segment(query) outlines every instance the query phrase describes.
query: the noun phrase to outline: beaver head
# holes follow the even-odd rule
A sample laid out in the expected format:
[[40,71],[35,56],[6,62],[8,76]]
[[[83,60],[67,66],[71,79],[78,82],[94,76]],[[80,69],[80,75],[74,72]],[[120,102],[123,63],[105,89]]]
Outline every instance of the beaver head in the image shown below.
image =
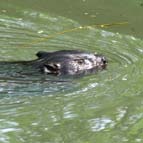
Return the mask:
[[62,51],[49,52],[45,52],[41,51],[37,53],[38,59],[36,63],[42,72],[46,73],[47,74],[65,75],[69,75],[84,74],[96,72],[96,71],[105,69],[107,64],[107,62],[106,58],[102,55],[94,54],[86,52],[75,50],[60,50]]

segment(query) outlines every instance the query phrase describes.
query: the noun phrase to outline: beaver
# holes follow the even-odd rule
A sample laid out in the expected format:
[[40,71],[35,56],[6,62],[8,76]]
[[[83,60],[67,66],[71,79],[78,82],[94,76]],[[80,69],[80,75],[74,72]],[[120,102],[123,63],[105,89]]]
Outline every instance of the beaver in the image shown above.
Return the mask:
[[100,70],[106,69],[107,64],[107,60],[104,56],[99,54],[95,54],[87,52],[76,50],[60,50],[62,51],[49,52],[41,51],[36,54],[38,58],[34,63],[35,68],[39,68],[41,72],[46,74],[61,75],[72,75],[94,73]]
[[[12,67],[11,72],[13,72],[12,69],[16,69],[14,71],[20,70],[19,73],[29,72],[34,71],[34,73],[41,73],[49,75],[65,76],[66,75],[83,75],[93,73],[95,73],[100,70],[106,69],[107,64],[107,60],[103,55],[90,53],[88,52],[77,50],[59,50],[61,51],[47,52],[43,51],[39,51],[36,55],[37,55],[37,59],[29,61],[24,61],[4,62],[0,62],[1,68],[2,66],[2,65],[7,67],[8,65]],[[9,69],[8,67],[8,71],[9,73]]]

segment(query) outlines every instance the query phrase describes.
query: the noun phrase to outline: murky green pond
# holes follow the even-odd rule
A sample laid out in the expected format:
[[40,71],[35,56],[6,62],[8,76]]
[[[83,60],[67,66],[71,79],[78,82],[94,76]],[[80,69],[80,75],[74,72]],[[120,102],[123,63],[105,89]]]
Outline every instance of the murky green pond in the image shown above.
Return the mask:
[[[109,32],[108,29],[99,29],[92,27],[63,34],[48,39],[47,36],[69,29],[81,26],[81,24],[85,24],[83,21],[84,17],[88,16],[88,25],[90,22],[90,18],[95,18],[94,11],[90,11],[93,7],[88,0],[78,0],[76,9],[72,16],[72,7],[76,6],[75,2],[71,3],[69,0],[65,0],[58,5],[57,1],[50,2],[45,0],[39,1],[35,0],[23,1],[15,0],[11,1],[7,0],[0,1],[0,61],[29,60],[36,58],[35,53],[42,50],[51,51],[66,49],[79,49],[87,51],[101,53],[107,57],[109,62],[107,70],[94,75],[90,75],[80,78],[64,78],[39,75],[25,75],[16,74],[15,69],[8,66],[4,68],[0,67],[0,143],[123,143],[121,142],[134,143],[143,142],[143,90],[142,86],[143,80],[143,40],[132,36],[132,32],[128,30],[131,36],[122,33],[122,28],[125,29],[125,27],[117,27],[110,30],[115,32]],[[104,11],[107,18],[106,8],[103,4],[103,8],[99,7],[99,10],[96,6],[97,11]],[[135,4],[142,6],[142,2],[138,0]],[[84,12],[86,4],[90,7]],[[77,7],[80,7],[79,12],[74,15],[77,11]],[[110,4],[116,4],[110,0]],[[78,13],[84,13],[83,17]],[[118,29],[122,34],[117,33]],[[132,4],[128,6],[132,9]],[[133,14],[129,11],[128,15]],[[100,5],[104,3],[100,1]],[[93,24],[92,19],[90,24]],[[142,36],[136,33],[135,35]]]

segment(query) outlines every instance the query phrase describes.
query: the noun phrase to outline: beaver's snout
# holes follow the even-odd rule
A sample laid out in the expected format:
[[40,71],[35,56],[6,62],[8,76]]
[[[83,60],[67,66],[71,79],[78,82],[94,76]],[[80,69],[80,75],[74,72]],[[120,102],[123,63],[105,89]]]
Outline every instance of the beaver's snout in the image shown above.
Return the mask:
[[108,62],[106,58],[104,56],[101,58],[102,64],[102,68],[105,69],[107,65]]
[[100,69],[105,69],[107,65],[108,62],[105,56],[101,55],[95,55],[96,59],[95,58],[96,64],[99,68]]

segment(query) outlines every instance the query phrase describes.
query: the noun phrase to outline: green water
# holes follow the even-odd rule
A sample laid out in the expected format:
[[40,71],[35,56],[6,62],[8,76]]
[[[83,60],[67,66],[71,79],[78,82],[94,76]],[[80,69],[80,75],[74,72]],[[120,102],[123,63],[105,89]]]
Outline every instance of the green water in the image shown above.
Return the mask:
[[[31,1],[7,0],[1,0],[0,9],[0,61],[29,60],[36,58],[35,53],[40,50],[45,50],[49,51],[65,49],[79,49],[87,51],[101,53],[107,57],[109,62],[107,70],[93,75],[86,76],[82,78],[70,78],[50,77],[30,75],[21,76],[13,73],[15,69],[9,69],[8,65],[5,70],[0,66],[0,143],[125,143],[143,143],[143,103],[142,99],[143,91],[142,87],[143,79],[143,46],[141,26],[141,22],[142,1],[125,1],[121,3],[112,0],[108,3],[104,1],[97,1],[80,0],[74,1],[64,0],[61,2],[54,0],[52,2],[44,0],[39,1],[35,0]],[[115,21],[125,21],[127,20],[131,22],[128,26],[114,27],[107,29],[99,29],[91,27],[57,36],[43,41],[43,37],[65,30],[85,25],[96,23],[109,23]],[[128,4],[128,13],[123,6]]]

